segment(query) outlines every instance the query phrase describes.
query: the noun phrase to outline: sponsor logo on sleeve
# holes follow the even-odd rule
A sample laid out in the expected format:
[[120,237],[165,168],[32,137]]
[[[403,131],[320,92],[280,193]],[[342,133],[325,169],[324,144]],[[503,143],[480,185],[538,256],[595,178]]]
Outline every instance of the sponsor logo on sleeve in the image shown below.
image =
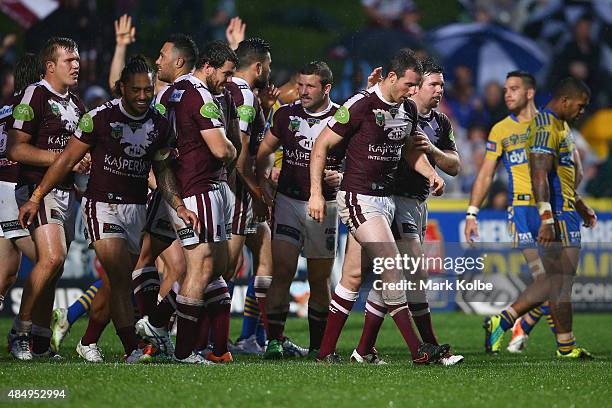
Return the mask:
[[339,123],[342,124],[346,124],[349,122],[350,116],[349,110],[345,106],[341,106],[336,112],[334,115],[334,119]]
[[496,151],[496,147],[497,143],[492,141],[487,141],[486,146],[486,150],[489,151],[494,152]]
[[213,119],[219,119],[220,117],[220,111],[218,106],[213,102],[206,102],[200,109],[200,113],[204,118]]
[[20,104],[13,108],[13,116],[15,120],[24,121],[30,121],[34,119],[34,112],[31,106],[27,104]]
[[243,121],[249,123],[253,122],[255,118],[256,114],[255,108],[252,106],[246,105],[242,105],[237,108],[238,115],[241,121]]
[[78,126],[80,130],[87,133],[91,133],[93,131],[94,127],[93,119],[89,113],[85,113],[81,118]]
[[160,114],[165,115],[167,111],[165,106],[163,104],[159,103],[157,103],[156,105],[155,103],[155,108]]

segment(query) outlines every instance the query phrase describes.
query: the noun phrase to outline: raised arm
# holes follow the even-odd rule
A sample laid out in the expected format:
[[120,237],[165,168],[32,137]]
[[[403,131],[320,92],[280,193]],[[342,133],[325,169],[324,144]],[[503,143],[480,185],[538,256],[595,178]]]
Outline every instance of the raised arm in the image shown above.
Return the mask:
[[111,63],[109,75],[109,87],[112,93],[116,82],[120,79],[121,72],[125,65],[127,46],[135,41],[135,28],[132,24],[131,17],[124,13],[118,20],[115,20],[114,24],[116,39],[116,46]]

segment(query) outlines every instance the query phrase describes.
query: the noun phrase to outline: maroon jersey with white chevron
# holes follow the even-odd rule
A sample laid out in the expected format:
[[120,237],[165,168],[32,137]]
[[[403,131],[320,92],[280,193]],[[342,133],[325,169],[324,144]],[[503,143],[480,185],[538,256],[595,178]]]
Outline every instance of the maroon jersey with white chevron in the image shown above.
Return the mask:
[[144,115],[137,117],[130,115],[124,108],[120,99],[115,99],[91,111],[83,116],[74,137],[91,146],[90,150],[92,161],[90,176],[85,196],[94,200],[110,203],[131,204],[146,204],[147,198],[148,176],[154,156],[160,148],[166,147],[171,130],[167,119],[154,109],[148,109]]
[[346,150],[346,161],[344,177],[340,189],[344,191],[373,196],[392,196],[394,175],[398,165],[406,138],[415,131],[417,122],[417,109],[415,103],[408,99],[402,104],[396,104],[385,100],[378,84],[366,91],[361,91],[347,100],[343,106],[339,108],[327,125],[336,133],[348,140]]
[[8,98],[5,105],[0,107],[0,181],[15,183],[17,182],[19,166],[17,162],[14,162],[8,159],[6,153],[7,148],[8,130],[10,123],[12,120],[12,111],[14,106],[18,104],[21,97],[19,93]]
[[249,143],[248,150],[251,157],[256,157],[258,148],[263,139],[265,130],[266,122],[258,97],[254,94],[249,85],[243,78],[233,77],[231,82],[226,85],[226,89],[230,92],[237,108],[237,112],[240,120],[240,130],[249,136]]
[[200,131],[217,128],[223,128],[223,114],[218,102],[209,91],[204,83],[192,75],[187,75],[170,86],[167,104],[168,113],[176,133],[177,146],[179,155],[176,162],[175,173],[183,198],[206,192],[213,188],[217,188],[223,166],[223,162],[213,156]]
[[[55,91],[48,82],[43,79],[38,83],[30,85],[23,91],[22,96],[13,109],[13,119],[10,127],[24,132],[32,136],[29,143],[41,149],[61,153],[64,149],[69,139],[76,129],[81,116],[85,111],[85,107],[77,96],[70,91],[63,95]],[[33,184],[39,184],[47,169],[43,167],[20,164],[18,180],[18,185]],[[72,173],[62,183],[60,187],[71,188],[73,177]]]
[[[311,151],[317,138],[338,109],[338,105],[330,103],[326,109],[317,113],[308,112],[299,101],[289,105],[282,106],[274,113],[273,124],[270,130],[273,135],[279,139],[283,148],[283,160],[277,190],[287,196],[300,200],[307,201],[310,195],[310,186],[309,167]],[[327,155],[326,170],[339,170],[344,156],[343,146],[339,145],[333,148]],[[326,200],[334,200],[338,188],[332,188],[323,182],[323,194]]]

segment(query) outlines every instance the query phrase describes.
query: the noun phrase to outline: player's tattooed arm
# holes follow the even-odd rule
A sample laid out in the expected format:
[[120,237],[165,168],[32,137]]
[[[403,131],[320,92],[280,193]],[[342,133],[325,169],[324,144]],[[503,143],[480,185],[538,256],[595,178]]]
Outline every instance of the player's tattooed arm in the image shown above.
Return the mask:
[[227,165],[228,171],[230,174],[236,166],[237,161],[240,156],[242,149],[241,133],[239,123],[239,119],[236,119],[229,122],[227,128],[227,137],[230,141],[236,150],[236,159]]
[[169,165],[170,159],[170,154],[169,149],[162,149],[156,153],[153,163],[153,171],[157,185],[157,189],[161,192],[162,196],[167,203],[175,210],[180,206],[184,205],[183,201],[181,198],[177,182],[173,172]]
[[530,153],[529,162],[530,173],[535,202],[550,202],[550,192],[548,180],[548,173],[553,167],[554,155],[547,153]]

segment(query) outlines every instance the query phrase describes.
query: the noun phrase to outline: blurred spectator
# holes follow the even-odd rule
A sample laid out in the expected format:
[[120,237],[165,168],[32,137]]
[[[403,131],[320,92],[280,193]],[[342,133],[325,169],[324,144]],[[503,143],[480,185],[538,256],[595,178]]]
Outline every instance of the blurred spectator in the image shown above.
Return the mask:
[[0,67],[0,106],[13,94],[14,90],[14,82],[13,67],[9,65],[5,65]]
[[595,41],[591,38],[592,19],[591,15],[584,15],[577,19],[573,32],[573,37],[553,59],[554,63],[551,72],[549,83],[551,85],[568,76],[572,76],[584,81],[591,89],[592,95],[591,102],[591,107],[594,108],[593,103],[597,104],[601,76],[603,75],[601,68],[601,49],[599,43]]
[[508,189],[505,183],[498,177],[491,185],[487,199],[486,204],[484,208],[490,209],[501,210],[506,210],[508,206]]
[[482,103],[476,94],[473,82],[471,70],[467,66],[459,65],[454,69],[454,79],[448,92],[446,99],[453,116],[461,127],[467,129],[472,122],[477,118],[478,111],[482,108]]
[[103,104],[111,98],[104,88],[97,85],[92,85],[86,89],[83,95],[83,101],[89,111]]
[[487,131],[497,122],[507,116],[507,110],[503,98],[503,87],[496,81],[492,81],[486,84],[484,91],[482,110],[481,109],[479,121],[485,124]]
[[16,54],[15,45],[17,41],[17,35],[13,33],[9,33],[2,38],[2,42],[0,44],[0,62],[5,64],[12,65],[16,62]]
[[220,0],[216,8],[215,13],[209,22],[211,33],[214,39],[225,40],[226,35],[225,34],[226,28],[231,18],[237,14],[235,0]]
[[[586,192],[595,197],[612,197],[612,155],[608,155],[607,159],[604,162],[597,166],[595,176],[587,182],[586,188]],[[610,142],[608,148],[608,149],[612,149],[612,142]]]
[[609,107],[598,110],[595,114],[588,118],[581,128],[581,132],[585,139],[590,145],[597,156],[601,159],[605,159],[609,154],[609,144],[612,139],[612,108]]
[[416,6],[412,0],[361,0],[362,5],[370,26],[373,27],[392,28],[399,29],[412,34],[419,38],[422,34],[422,29],[419,22],[421,16]]
[[481,124],[473,124],[467,131],[465,139],[457,143],[458,148],[462,163],[462,169],[460,175],[460,183],[462,193],[469,193],[475,181],[478,172],[484,159],[485,153],[485,144],[487,137],[487,129]]

